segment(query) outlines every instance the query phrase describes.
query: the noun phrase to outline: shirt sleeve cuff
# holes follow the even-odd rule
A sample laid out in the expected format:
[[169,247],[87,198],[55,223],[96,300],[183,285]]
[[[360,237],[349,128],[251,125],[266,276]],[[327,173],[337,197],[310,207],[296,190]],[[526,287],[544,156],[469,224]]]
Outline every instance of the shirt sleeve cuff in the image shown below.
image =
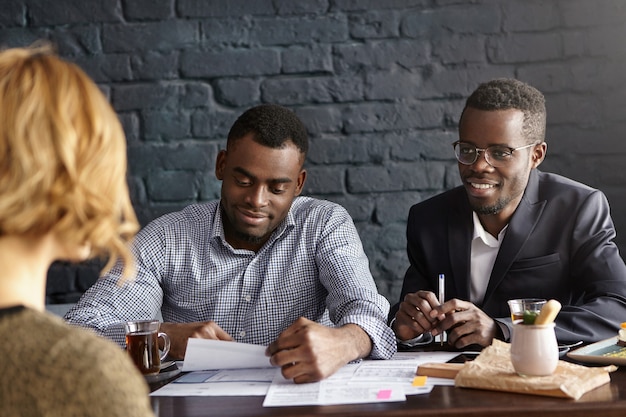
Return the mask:
[[[402,340],[396,337],[396,341],[399,346],[405,347],[409,347],[420,346],[428,344],[432,342],[433,336],[429,333],[424,333],[414,338],[407,340]],[[389,327],[392,328],[395,321],[395,317],[390,321]]]

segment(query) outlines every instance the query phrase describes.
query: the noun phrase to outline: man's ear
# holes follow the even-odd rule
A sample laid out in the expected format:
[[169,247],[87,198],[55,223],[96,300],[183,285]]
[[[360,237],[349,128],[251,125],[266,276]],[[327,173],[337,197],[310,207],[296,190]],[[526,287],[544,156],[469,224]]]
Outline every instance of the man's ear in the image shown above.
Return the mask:
[[305,169],[302,169],[299,174],[297,179],[297,183],[295,192],[295,196],[299,196],[301,194],[304,184],[306,180],[307,173]]
[[216,158],[215,169],[215,175],[218,180],[223,180],[225,166],[226,162],[227,152],[226,150],[220,150]]
[[546,142],[542,142],[534,147],[531,156],[532,164],[531,168],[536,168],[542,163],[545,158],[547,151],[547,144]]

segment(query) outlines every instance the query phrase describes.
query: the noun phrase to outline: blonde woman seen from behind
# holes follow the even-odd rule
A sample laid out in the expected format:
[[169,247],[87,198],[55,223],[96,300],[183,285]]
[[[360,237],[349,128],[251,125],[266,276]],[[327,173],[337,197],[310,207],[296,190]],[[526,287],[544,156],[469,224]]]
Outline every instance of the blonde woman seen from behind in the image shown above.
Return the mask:
[[10,416],[152,416],[147,385],[126,354],[115,345],[85,330],[67,325],[61,319],[44,312],[47,270],[54,260],[81,261],[94,256],[109,257],[109,264],[121,259],[126,268],[126,278],[132,274],[133,262],[126,245],[138,228],[126,185],[126,148],[124,134],[115,113],[100,90],[78,67],[55,56],[47,46],[10,49],[0,52],[0,269],[0,376],[0,414]]

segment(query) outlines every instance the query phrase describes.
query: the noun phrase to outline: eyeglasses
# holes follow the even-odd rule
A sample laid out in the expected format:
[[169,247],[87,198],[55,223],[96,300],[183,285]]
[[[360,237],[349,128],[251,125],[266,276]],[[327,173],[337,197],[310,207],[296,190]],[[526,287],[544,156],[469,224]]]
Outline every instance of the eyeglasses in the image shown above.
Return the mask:
[[535,143],[515,148],[501,145],[493,145],[483,149],[479,148],[472,144],[464,142],[458,141],[453,143],[456,158],[461,163],[465,165],[472,165],[477,161],[480,152],[484,152],[486,162],[493,167],[502,167],[506,165],[511,161],[514,151],[531,147],[536,145],[539,143]]

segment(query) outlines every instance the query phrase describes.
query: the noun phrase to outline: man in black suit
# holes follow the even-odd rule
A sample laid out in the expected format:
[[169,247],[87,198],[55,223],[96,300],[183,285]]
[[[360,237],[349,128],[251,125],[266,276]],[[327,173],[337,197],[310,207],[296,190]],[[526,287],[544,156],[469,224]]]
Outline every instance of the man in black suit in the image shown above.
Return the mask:
[[[616,235],[607,200],[602,192],[558,175],[540,172],[537,168],[545,158],[547,147],[545,141],[546,110],[544,96],[533,87],[514,79],[497,79],[483,84],[468,98],[459,123],[459,140],[453,144],[463,185],[413,206],[410,211],[407,229],[409,267],[404,279],[400,301],[390,312],[390,323],[400,343],[409,345],[430,341],[433,336],[446,332],[450,344],[459,349],[472,345],[488,346],[494,338],[508,341],[511,333],[511,320],[507,299],[534,297],[559,300],[563,307],[556,319],[556,335],[559,342],[592,342],[615,336],[621,322],[626,321],[626,267],[613,240]],[[445,302],[440,305],[437,295],[438,274],[445,274]]]

